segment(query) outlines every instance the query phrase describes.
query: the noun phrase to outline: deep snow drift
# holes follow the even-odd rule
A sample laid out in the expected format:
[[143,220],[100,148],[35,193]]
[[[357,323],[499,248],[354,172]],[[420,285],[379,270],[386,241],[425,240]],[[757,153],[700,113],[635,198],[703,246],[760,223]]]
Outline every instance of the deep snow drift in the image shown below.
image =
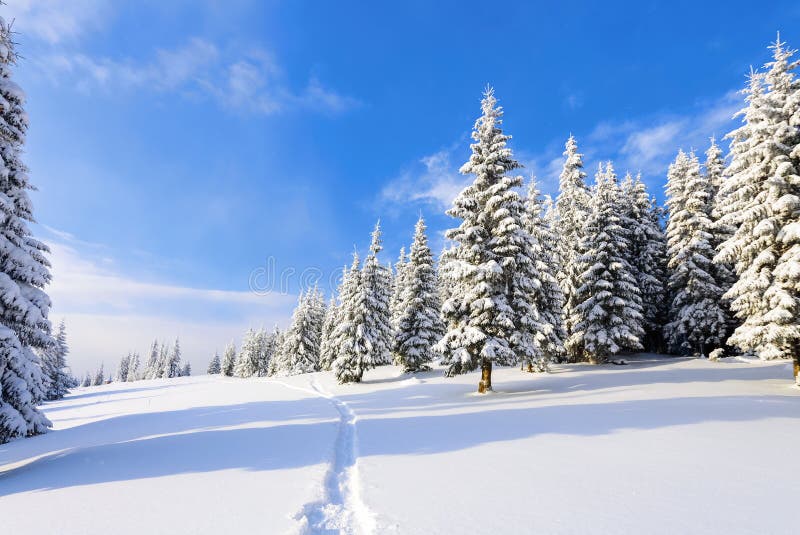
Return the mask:
[[63,400],[44,407],[56,428],[49,434],[0,446],[0,514],[5,532],[22,534],[261,533],[683,533],[795,533],[797,529],[797,477],[800,472],[800,391],[790,385],[787,363],[724,361],[719,363],[642,355],[625,366],[559,365],[548,375],[527,375],[515,369],[495,370],[496,394],[475,395],[476,373],[447,380],[437,370],[409,378],[391,366],[367,372],[364,384],[337,386],[329,372],[277,379],[238,379],[207,376],[117,384],[78,390]]

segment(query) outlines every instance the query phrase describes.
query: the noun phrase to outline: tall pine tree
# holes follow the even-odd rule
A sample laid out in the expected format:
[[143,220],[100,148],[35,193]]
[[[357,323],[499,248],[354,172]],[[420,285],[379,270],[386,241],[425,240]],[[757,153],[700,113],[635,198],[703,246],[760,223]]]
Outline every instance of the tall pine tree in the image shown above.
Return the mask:
[[332,368],[339,383],[361,382],[364,371],[372,366],[368,356],[372,349],[372,342],[366,335],[366,321],[364,317],[365,307],[360,305],[364,291],[361,282],[360,258],[355,251],[353,257],[353,262],[345,277],[340,294],[340,312],[337,325],[333,334],[333,345],[335,358],[332,364]]
[[[450,296],[443,306],[443,314],[447,322],[446,333],[436,346],[447,366],[447,375],[464,373],[480,368],[482,373],[477,390],[481,393],[492,390],[491,377],[493,363],[512,364],[517,362],[511,338],[519,331],[523,333],[527,326],[521,324],[523,310],[515,311],[511,301],[518,296],[520,302],[528,288],[516,283],[527,283],[522,272],[517,280],[513,275],[522,235],[519,218],[522,212],[513,213],[508,209],[520,200],[514,189],[521,185],[522,177],[507,174],[520,166],[506,145],[509,138],[501,129],[503,113],[491,88],[486,89],[481,105],[483,114],[476,121],[472,134],[471,157],[461,168],[461,173],[474,176],[474,181],[457,196],[448,214],[461,221],[458,227],[448,230],[446,235],[454,244],[447,254],[446,284],[450,286]],[[515,342],[520,346],[527,342],[519,338]]]
[[633,271],[641,297],[645,349],[656,352],[663,351],[663,329],[666,313],[665,301],[666,279],[666,236],[661,224],[661,212],[653,197],[649,195],[640,174],[635,179],[628,173],[621,184],[624,210],[626,219],[624,223],[628,231],[628,244],[626,257]]
[[579,153],[575,138],[571,135],[566,143],[564,153],[565,161],[559,179],[559,191],[555,205],[555,233],[559,240],[558,257],[560,270],[557,275],[564,298],[564,328],[571,341],[567,348],[571,360],[578,360],[583,355],[583,343],[579,336],[573,336],[575,324],[580,316],[575,309],[579,303],[577,293],[581,283],[581,270],[578,260],[585,222],[589,212],[591,197],[586,181],[586,174],[583,169],[583,155]]
[[171,351],[167,354],[166,350],[163,352],[167,355],[164,367],[162,377],[169,378],[177,377],[181,376],[181,352],[179,340],[177,338]]
[[741,322],[729,339],[729,343],[747,351],[755,351],[761,359],[794,358],[796,378],[800,348],[800,287],[798,281],[800,270],[800,141],[800,88],[794,72],[797,63],[791,59],[794,53],[778,40],[773,46],[773,60],[766,65],[766,73],[752,73],[747,93],[747,106],[741,113],[744,124],[727,136],[731,139],[731,163],[727,173],[728,177],[721,189],[726,203],[720,208],[722,223],[734,228],[733,234],[721,244],[717,262],[734,264],[738,279],[726,294],[731,300],[731,308]]
[[209,364],[207,368],[207,374],[212,375],[221,374],[221,360],[218,351],[215,351],[215,353]]
[[333,341],[334,341],[333,333],[338,322],[338,318],[340,313],[340,308],[337,304],[335,298],[332,297],[326,309],[321,332],[319,366],[320,370],[329,371],[335,358],[334,347]]
[[140,357],[138,352],[133,352],[130,359],[128,367],[128,372],[123,381],[132,382],[140,379]]
[[232,340],[226,347],[223,354],[223,358],[221,366],[221,374],[229,377],[234,375],[234,371],[237,358],[236,346]]
[[581,275],[576,295],[574,331],[569,338],[574,347],[582,347],[591,363],[604,363],[610,357],[625,349],[640,349],[642,313],[636,280],[626,257],[628,242],[626,231],[621,225],[622,195],[610,162],[605,169],[599,167],[589,213],[585,223],[577,260]]
[[297,306],[293,314],[292,322],[286,334],[283,350],[286,362],[284,371],[290,375],[313,372],[320,370],[320,348],[322,328],[322,324],[324,317],[324,306],[321,295],[318,290],[315,288],[300,296]]
[[10,25],[0,17],[0,193],[3,201],[0,205],[0,283],[0,444],[14,438],[42,433],[52,424],[36,407],[37,403],[45,398],[45,380],[37,351],[43,352],[53,344],[48,317],[51,301],[43,289],[50,281],[49,262],[45,256],[49,248],[34,238],[28,225],[34,220],[28,191],[32,189],[26,168],[21,158],[28,125],[28,118],[24,109],[25,93],[12,79],[12,70],[17,58]]
[[[403,265],[402,293],[398,299],[399,315],[396,324],[395,345],[394,350],[397,364],[403,367],[404,372],[415,372],[430,369],[429,363],[434,359],[433,345],[437,342],[444,332],[440,314],[440,305],[438,291],[438,283],[432,254],[428,245],[424,219],[420,217],[415,227],[415,232],[408,262]],[[398,284],[400,284],[400,277],[398,272]]]
[[535,304],[538,311],[540,328],[535,335],[534,342],[536,346],[535,358],[522,363],[528,371],[547,371],[550,362],[559,361],[564,355],[564,342],[566,334],[563,324],[564,297],[557,279],[557,265],[556,260],[558,241],[552,229],[545,220],[543,211],[545,203],[539,191],[535,177],[531,177],[525,202],[524,226],[532,239],[529,253],[534,263],[540,282],[540,288],[535,293],[536,299]]
[[241,351],[234,366],[233,375],[240,378],[249,378],[257,375],[259,368],[259,342],[257,332],[251,328],[245,334],[242,341]]
[[665,333],[669,347],[674,352],[694,351],[704,356],[724,343],[727,319],[721,304],[723,290],[715,281],[713,238],[713,223],[710,217],[712,206],[712,190],[707,176],[701,174],[699,161],[693,152],[688,155],[681,151],[669,169],[668,181],[676,181],[675,185],[667,184],[669,213],[667,229],[669,237],[668,248],[670,274],[668,285],[671,297],[670,310],[670,321],[665,327]]
[[43,362],[47,361],[48,379],[48,388],[46,394],[46,399],[51,400],[55,400],[63,398],[70,388],[71,378],[66,370],[67,366],[66,357],[69,351],[66,336],[66,328],[63,319],[59,325],[53,344],[46,350],[42,354]]
[[390,302],[391,298],[391,273],[387,267],[380,264],[378,255],[382,249],[382,235],[379,221],[372,234],[370,252],[365,261],[362,271],[360,282],[362,289],[360,304],[365,322],[366,335],[371,345],[371,349],[364,357],[364,362],[367,368],[391,363],[392,336]]

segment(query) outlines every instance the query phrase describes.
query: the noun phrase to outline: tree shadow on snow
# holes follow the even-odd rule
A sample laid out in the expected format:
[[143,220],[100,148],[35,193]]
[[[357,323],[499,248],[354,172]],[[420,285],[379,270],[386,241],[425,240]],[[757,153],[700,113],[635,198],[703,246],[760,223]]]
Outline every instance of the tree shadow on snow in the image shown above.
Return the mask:
[[[342,392],[337,396],[361,416],[357,424],[360,456],[429,454],[456,451],[487,444],[547,435],[602,436],[628,429],[647,430],[709,422],[748,422],[777,418],[786,419],[787,428],[800,425],[800,397],[793,395],[727,395],[593,402],[587,391],[624,388],[645,389],[655,383],[774,379],[780,372],[773,366],[680,367],[661,369],[658,359],[616,367],[580,367],[579,373],[520,375],[520,380],[495,384],[506,393],[490,396],[475,396],[463,381],[446,382],[435,385],[402,383],[409,375],[391,379],[390,384],[374,393]],[[338,414],[327,398],[310,397],[291,400],[265,401],[118,416],[0,446],[0,497],[21,492],[65,488],[82,485],[232,469],[260,471],[305,467],[330,460],[338,426]],[[23,466],[2,473],[2,464],[43,456]],[[435,410],[460,408],[456,414],[433,414]],[[546,404],[528,405],[543,395],[547,395]],[[259,423],[262,427],[230,428]]]
[[[695,397],[519,408],[506,408],[454,414],[361,419],[358,423],[359,456],[432,454],[461,450],[491,443],[510,441],[543,435],[600,436],[628,429],[648,430],[666,427],[711,422],[742,422],[785,417],[787,426],[798,425],[798,399],[785,396],[758,396],[757,400],[747,396]],[[52,455],[0,476],[0,497],[26,491],[40,491],[84,485],[233,469],[260,471],[306,467],[330,460],[330,449],[335,439],[337,423],[331,420],[322,422],[291,423],[244,429],[195,429],[179,434],[152,437],[150,426],[140,426],[139,434],[146,433],[145,438],[80,447]],[[241,409],[248,414],[271,410],[270,406],[285,402],[263,402]],[[206,407],[177,412],[209,412]],[[173,423],[185,420],[187,416],[176,414]],[[224,425],[237,425],[235,419],[225,419]],[[168,432],[181,431],[173,426]]]
[[[108,389],[104,388],[93,391],[76,393],[71,393],[62,399],[57,401],[44,402],[45,407],[52,404],[62,404],[74,400],[98,397],[140,392],[144,392],[154,390],[163,391],[164,389],[185,386],[182,384],[157,384],[147,387],[140,387],[120,389]],[[75,406],[66,405],[62,408],[71,408]]]

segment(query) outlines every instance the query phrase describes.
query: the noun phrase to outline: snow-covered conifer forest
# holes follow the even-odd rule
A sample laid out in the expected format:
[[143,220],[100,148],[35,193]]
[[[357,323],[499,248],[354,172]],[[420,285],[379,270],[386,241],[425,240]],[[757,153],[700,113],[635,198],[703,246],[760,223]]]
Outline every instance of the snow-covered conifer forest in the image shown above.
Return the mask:
[[402,251],[386,251],[381,221],[353,253],[336,288],[303,287],[285,324],[245,328],[241,340],[221,340],[193,369],[178,340],[154,340],[147,352],[118,355],[76,379],[69,370],[68,318],[54,325],[48,289],[52,277],[48,246],[33,235],[34,209],[28,194],[36,183],[25,165],[26,95],[13,79],[19,57],[10,24],[0,18],[0,203],[2,234],[0,261],[0,520],[7,533],[649,533],[795,533],[800,406],[800,65],[794,50],[778,39],[770,46],[771,60],[748,76],[734,130],[702,147],[676,146],[664,183],[663,206],[637,169],[618,169],[611,160],[586,170],[579,138],[565,139],[557,192],[545,196],[541,179],[527,173],[514,151],[516,140],[505,128],[500,95],[490,86],[484,88],[460,171],[470,182],[452,201],[443,250],[433,251],[426,219],[421,213]]

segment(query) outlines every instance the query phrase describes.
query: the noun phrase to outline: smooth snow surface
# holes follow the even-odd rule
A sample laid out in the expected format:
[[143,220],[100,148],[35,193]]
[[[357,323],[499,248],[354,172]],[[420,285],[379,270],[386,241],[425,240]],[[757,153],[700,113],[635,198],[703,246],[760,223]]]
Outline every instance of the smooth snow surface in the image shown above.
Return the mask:
[[48,434],[0,446],[0,511],[4,532],[20,534],[224,534],[253,533],[438,534],[555,533],[696,534],[796,533],[797,475],[800,471],[800,390],[793,387],[786,362],[707,361],[642,355],[621,366],[557,365],[551,374],[525,374],[516,369],[495,369],[494,395],[476,396],[477,374],[446,379],[438,369],[409,378],[390,365],[366,372],[363,384],[336,385],[331,372],[272,379],[239,379],[205,376],[115,384],[83,389],[44,407],[56,428]]

